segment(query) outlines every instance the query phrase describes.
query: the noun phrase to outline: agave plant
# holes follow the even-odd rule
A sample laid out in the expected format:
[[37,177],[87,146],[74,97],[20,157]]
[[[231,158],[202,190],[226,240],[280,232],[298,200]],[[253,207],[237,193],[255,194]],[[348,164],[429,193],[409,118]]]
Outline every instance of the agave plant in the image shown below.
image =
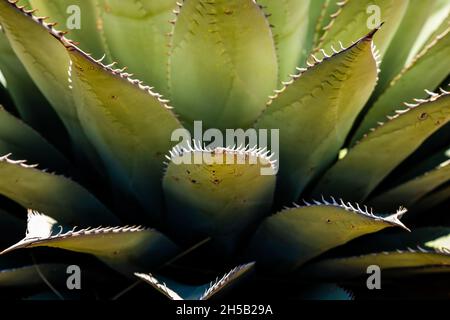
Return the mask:
[[[306,299],[377,297],[367,286],[368,271],[377,266],[381,271],[384,296],[401,297],[418,295],[450,297],[445,283],[450,269],[450,230],[447,211],[450,192],[449,137],[450,95],[448,91],[450,67],[450,0],[178,0],[30,0],[26,1],[0,0],[0,68],[2,76],[0,138],[0,295],[9,298],[116,298],[123,295],[152,299],[164,295],[172,299],[208,299],[240,284],[231,294]],[[178,129],[194,130],[194,121],[201,121],[203,128],[224,132],[228,129],[280,130],[277,152],[251,146],[227,145],[212,148],[196,142],[180,148],[171,136]],[[180,158],[201,159],[207,156],[212,162],[180,162]],[[80,291],[75,277],[77,269],[83,285]],[[222,161],[244,157],[243,163]],[[261,175],[261,169],[273,170],[271,175]]]

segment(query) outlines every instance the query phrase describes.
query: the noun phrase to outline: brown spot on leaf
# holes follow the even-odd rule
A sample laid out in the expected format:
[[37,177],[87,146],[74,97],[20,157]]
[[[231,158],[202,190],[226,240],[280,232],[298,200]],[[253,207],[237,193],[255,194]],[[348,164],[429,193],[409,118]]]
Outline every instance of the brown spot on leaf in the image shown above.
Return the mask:
[[419,120],[420,120],[422,121],[427,119],[428,117],[428,115],[425,111],[423,114],[422,112],[419,116]]
[[233,15],[234,11],[230,8],[225,8],[224,10],[224,14],[227,15]]

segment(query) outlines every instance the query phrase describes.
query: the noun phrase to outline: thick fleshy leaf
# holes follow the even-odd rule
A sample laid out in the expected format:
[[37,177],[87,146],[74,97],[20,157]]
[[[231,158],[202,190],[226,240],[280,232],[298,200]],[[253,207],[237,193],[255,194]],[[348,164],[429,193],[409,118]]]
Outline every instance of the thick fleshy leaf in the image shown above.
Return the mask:
[[427,194],[450,180],[450,160],[441,164],[435,169],[420,176],[383,193],[369,202],[374,206],[386,210],[392,209],[392,204],[399,203],[407,207],[411,207],[418,201]]
[[174,106],[185,122],[191,127],[194,120],[202,120],[205,127],[222,129],[231,128],[249,128],[262,111],[267,98],[277,86],[278,72],[277,57],[270,27],[262,9],[252,0],[191,0],[183,2],[176,19],[171,42],[169,66],[169,81],[171,96]]
[[0,106],[0,155],[3,155],[11,153],[15,158],[22,159],[27,159],[34,163],[38,163],[43,166],[48,166],[48,169],[56,170],[63,173],[67,171],[70,165],[63,155],[45,140],[36,132],[20,120],[16,118]]
[[375,215],[365,207],[361,209],[359,205],[353,205],[349,203],[337,202],[333,198],[332,202],[316,202],[312,204],[307,203],[307,206],[288,209],[266,219],[260,227],[252,240],[249,250],[250,256],[261,266],[269,272],[275,272],[292,271],[301,266],[308,261],[333,248],[344,244],[363,235],[376,232],[389,227],[401,227],[407,229],[398,219],[407,211],[401,208],[394,214],[386,216]]
[[80,121],[87,135],[97,149],[105,165],[117,188],[122,191],[134,195],[152,218],[158,217],[161,212],[161,202],[162,196],[161,179],[163,174],[164,156],[174,144],[171,140],[172,131],[182,128],[177,119],[163,100],[147,86],[143,85],[140,81],[130,79],[128,74],[122,73],[118,70],[114,70],[87,56],[77,48],[71,47],[70,54],[73,64],[71,68],[71,79]]
[[327,7],[327,3],[329,3],[329,0],[313,0],[309,2],[308,25],[308,31],[303,52],[298,64],[299,66],[303,66],[306,62],[306,58],[308,57],[312,50],[316,45],[321,35],[321,23]]
[[0,288],[19,288],[30,287],[39,285],[46,286],[43,277],[50,282],[63,281],[67,276],[66,270],[68,266],[59,264],[41,264],[37,265],[30,265],[7,269],[3,269],[0,264]]
[[18,249],[40,247],[50,247],[94,255],[117,270],[128,273],[134,270],[141,271],[161,265],[179,252],[177,246],[169,239],[157,231],[140,227],[101,227],[67,231],[52,218],[29,210],[27,231],[24,239],[4,250],[1,254],[5,254]]
[[279,77],[281,81],[289,80],[291,74],[293,74],[299,65],[299,61],[305,46],[305,42],[307,34],[309,18],[308,17],[310,0],[304,0],[300,1],[296,0],[279,1],[267,0],[258,0],[257,3],[263,6],[263,10],[268,16],[268,20],[272,27],[272,31],[277,52],[279,68]]
[[221,294],[231,286],[235,285],[249,274],[253,269],[255,263],[250,263],[248,264],[242,265],[235,268],[226,274],[221,278],[208,284],[197,286],[193,286],[181,284],[163,277],[156,277],[151,274],[134,273],[136,276],[152,286],[168,298],[172,300],[208,300],[219,293]]
[[445,17],[433,17],[433,19],[429,22],[432,22],[432,25],[436,23],[436,22],[441,23],[437,26],[431,26],[431,28],[435,28],[433,33],[428,38],[424,45],[419,49],[424,49],[432,44],[435,40],[437,36],[438,36],[447,30],[450,25],[450,11],[449,4],[446,4],[446,10],[443,10],[446,15]]
[[63,223],[69,225],[88,226],[92,224],[96,225],[103,224],[114,224],[118,223],[117,218],[83,187],[65,177],[41,171],[32,166],[24,164],[24,161],[15,161],[11,160],[6,157],[0,157],[0,193],[18,203],[25,208],[32,208],[53,216]]
[[281,193],[285,202],[295,201],[309,182],[325,170],[336,158],[356,118],[373,91],[377,80],[377,62],[372,51],[372,38],[375,32],[373,31],[350,47],[305,70],[301,69],[300,74],[296,76],[281,90],[272,99],[256,124],[256,128],[271,128],[280,130],[280,181]]
[[354,201],[360,201],[366,199],[379,183],[403,161],[415,151],[430,136],[450,120],[450,93],[444,93],[440,95],[433,93],[432,98],[423,101],[419,104],[397,112],[396,116],[392,117],[386,123],[381,125],[366,136],[348,152],[346,156],[335,164],[318,183],[314,192],[317,195],[334,195],[350,199]]
[[[369,30],[379,26],[381,23],[385,23],[381,31],[374,37],[374,41],[382,56],[383,56],[401,22],[407,8],[408,0],[347,0],[339,3],[340,7],[326,28],[317,47],[319,49],[329,50],[332,46],[336,48],[340,47],[340,42],[345,46],[351,45],[354,40],[368,33]],[[322,56],[320,52],[317,52],[318,56]]]
[[385,276],[389,274],[388,271],[397,271],[394,269],[399,269],[396,275],[398,276],[405,272],[404,268],[410,271],[409,276],[417,272],[420,273],[426,273],[426,269],[433,268],[435,272],[450,272],[450,252],[444,251],[438,251],[430,250],[425,252],[418,249],[414,250],[410,250],[376,253],[358,256],[343,258],[330,259],[310,265],[304,272],[305,276],[310,277],[312,276],[325,279],[337,279],[354,278],[363,276],[367,276],[367,268],[372,265],[379,266]]
[[90,145],[83,132],[78,119],[68,80],[69,57],[65,48],[59,41],[70,45],[70,41],[64,38],[64,34],[54,29],[52,24],[46,24],[42,18],[34,17],[32,13],[18,7],[14,1],[10,0],[2,0],[0,3],[0,22],[14,51],[35,83],[51,104],[63,122],[76,145],[86,151],[86,154],[91,157],[95,157],[95,151],[90,149]]
[[[423,1],[421,0],[410,0],[409,5],[395,36],[383,60],[381,68],[380,80],[377,87],[377,94],[390,84],[389,83],[410,61],[418,52],[427,39],[433,33],[433,27],[431,21],[434,26],[436,18],[438,21],[444,19],[450,7],[450,3],[446,0]],[[445,13],[443,18],[441,12]],[[435,89],[433,88],[425,87],[428,89]]]
[[128,67],[131,72],[164,95],[168,95],[167,75],[168,49],[169,39],[168,34],[173,27],[169,22],[173,17],[172,10],[176,8],[176,0],[146,0],[134,1],[112,0],[97,0],[98,4],[99,21],[100,31],[109,55],[115,60]]
[[413,102],[414,98],[422,99],[428,97],[428,92],[423,89],[435,90],[448,75],[450,71],[450,24],[446,31],[437,37],[434,42],[417,55],[412,62],[401,71],[392,81],[389,85],[373,104],[358,129],[353,138],[353,142],[359,139],[380,121],[384,121],[385,117],[401,107],[404,102]]
[[355,252],[360,253],[374,252],[377,250],[381,250],[381,251],[398,249],[403,250],[410,248],[418,248],[440,250],[450,249],[450,228],[446,227],[425,227],[423,228],[418,228],[409,233],[399,232],[388,234],[374,234],[358,240],[351,244],[347,249],[351,252],[353,247]]
[[32,80],[12,49],[3,31],[0,31],[0,70],[6,81],[6,88],[11,96],[18,111],[22,119],[53,142],[61,145],[66,135],[65,129],[57,115]]
[[438,272],[440,267],[442,272],[450,272],[450,230],[447,228],[423,228],[408,234],[374,235],[368,236],[364,240],[355,242],[352,246],[360,248],[360,252],[347,257],[329,258],[306,266],[300,272],[301,275],[308,277],[316,277],[329,280],[336,279],[356,278],[362,276],[367,276],[367,268],[372,265],[376,265],[380,267],[384,275],[387,276],[392,272],[397,277],[408,270],[408,276],[417,272],[424,273],[430,268],[434,272]]
[[95,0],[29,0],[32,7],[38,10],[39,15],[44,16],[48,16],[52,22],[58,23],[59,28],[68,31],[72,40],[79,42],[82,49],[96,56],[100,57],[106,52],[102,45],[101,34],[98,28],[98,24],[96,16],[96,5]]
[[313,26],[314,30],[313,35],[313,47],[311,48],[316,48],[319,43],[319,41],[322,37],[324,32],[328,29],[328,26],[333,19],[336,13],[339,12],[340,6],[341,1],[337,0],[328,0],[316,1],[312,0],[310,5],[311,7],[315,6],[313,17],[317,17]]
[[196,147],[184,150],[176,149],[171,152],[170,161],[163,182],[168,210],[167,218],[168,224],[175,235],[183,239],[195,239],[199,237],[211,236],[221,244],[233,247],[235,240],[241,233],[268,214],[272,203],[275,186],[274,164],[262,153],[257,151],[222,149],[209,150]]

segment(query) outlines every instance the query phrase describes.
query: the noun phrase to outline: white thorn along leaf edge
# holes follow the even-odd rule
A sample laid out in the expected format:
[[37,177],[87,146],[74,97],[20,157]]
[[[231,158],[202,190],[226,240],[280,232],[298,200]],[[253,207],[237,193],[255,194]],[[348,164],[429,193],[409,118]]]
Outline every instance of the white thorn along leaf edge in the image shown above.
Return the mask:
[[152,286],[163,294],[170,299],[179,301],[180,300],[185,300],[180,296],[176,293],[176,292],[169,288],[168,288],[166,284],[161,282],[151,274],[138,273],[134,273],[134,275]]
[[9,164],[16,165],[18,165],[24,168],[32,169],[36,169],[38,166],[38,164],[35,164],[29,165],[25,163],[28,161],[24,160],[13,160],[9,158],[12,156],[12,153],[10,153],[3,156],[0,156],[0,162],[5,162]]
[[73,81],[72,78],[73,64],[72,60],[69,61],[68,74],[68,87],[71,91],[73,88],[73,84],[72,86]]
[[[37,23],[42,26],[65,46],[68,51],[73,50],[78,52],[94,63],[98,65],[106,71],[121,78],[126,80],[130,83],[154,97],[167,109],[174,109],[168,104],[169,100],[164,99],[162,95],[153,91],[153,87],[143,84],[143,81],[136,79],[132,79],[133,74],[125,73],[126,67],[121,69],[113,69],[113,67],[117,62],[108,65],[102,64],[103,58],[95,60],[90,54],[85,52],[78,47],[75,42],[65,37],[68,32],[60,31],[55,29],[56,23],[48,23],[44,21],[49,17],[39,17],[32,15],[38,10],[28,10],[23,6],[18,6],[16,0],[6,0],[10,4]],[[72,79],[71,78],[71,70],[68,70],[69,79],[69,88],[71,88]]]
[[[231,283],[242,275],[249,271],[255,266],[255,261],[250,263],[246,264],[236,267],[222,277],[217,279],[209,284],[209,288],[207,288],[204,292],[197,300],[207,300],[219,292]],[[169,298],[173,300],[185,300],[176,292],[170,288],[163,282],[161,282],[151,274],[135,273],[135,276],[143,280],[151,285],[156,289],[165,295]]]
[[[290,80],[282,82],[283,86],[281,89],[274,90],[274,94],[270,96],[268,101],[265,105],[270,106],[276,98],[282,93],[305,73],[309,71],[319,65],[323,62],[328,60],[350,49],[366,39],[368,35],[367,35],[352,43],[353,44],[345,48],[341,41],[339,41],[340,49],[341,50],[337,50],[331,45],[332,54],[328,54],[324,49],[317,49],[324,55],[324,59],[319,59],[312,53],[306,62],[308,68],[301,68],[297,67],[296,70],[299,72],[296,74],[290,75]],[[377,74],[381,73],[380,72],[381,59],[379,51],[375,45],[372,40],[371,45],[372,54],[376,62],[377,68]],[[380,29],[378,28],[373,30],[373,32]],[[378,82],[378,75],[377,80]]]
[[34,211],[29,209],[27,217],[27,227],[25,239],[43,239],[51,237],[53,232],[53,228],[57,225],[57,221],[51,217],[38,213],[40,212]]
[[10,153],[0,157],[0,162],[5,162],[12,165],[16,165],[26,169],[33,169],[43,173],[48,174],[66,179],[67,180],[73,181],[72,178],[66,176],[62,174],[57,173],[45,168],[44,169],[38,168],[40,164],[26,164],[27,160],[12,160],[10,157],[14,154]]
[[374,56],[376,62],[377,68],[377,73],[379,74],[381,71],[380,67],[382,63],[382,59],[380,51],[377,47],[375,43],[373,42],[372,41],[371,47],[373,56]]
[[246,264],[236,267],[222,277],[221,279],[217,278],[215,282],[211,282],[209,287],[200,298],[200,300],[207,300],[224,288],[233,281],[250,270],[255,266],[255,261],[250,263]]
[[447,160],[438,165],[436,169],[441,169],[450,165],[450,159],[448,160]]
[[450,95],[450,92],[443,89],[444,88],[439,88],[439,94],[425,89],[425,91],[430,97],[427,99],[412,99],[417,103],[410,103],[404,102],[403,105],[407,108],[395,110],[395,114],[386,116],[387,121],[381,122],[382,121],[377,122],[377,126],[370,129],[369,128],[369,132],[364,135],[360,140],[355,143],[355,146],[360,143],[378,129],[382,127],[387,123],[411,111],[412,110],[417,108],[427,103],[434,102],[441,98],[445,96]]
[[436,36],[436,38],[426,47],[414,57],[410,63],[401,70],[399,74],[394,77],[389,84],[389,87],[393,87],[407,72],[408,71],[415,66],[418,61],[423,57],[443,38],[450,32],[450,28],[447,28],[444,32]]
[[[409,210],[403,207],[399,207],[396,213],[390,214],[383,216],[374,213],[373,208],[370,208],[365,205],[361,206],[360,204],[356,203],[345,202],[343,199],[336,200],[334,197],[330,197],[331,200],[326,201],[323,195],[321,201],[313,200],[310,202],[303,200],[304,205],[300,205],[293,202],[294,208],[285,207],[285,210],[289,210],[297,208],[307,207],[314,206],[331,206],[340,208],[350,212],[362,215],[373,219],[377,221],[382,221],[393,225],[398,226],[410,232],[412,231],[403,224],[400,220],[403,215]],[[278,213],[279,214],[283,214],[283,211]]]
[[[151,229],[140,226],[108,227],[99,227],[76,230],[77,226],[68,231],[64,231],[64,227],[58,223],[55,219],[33,210],[28,209],[27,228],[25,238],[8,248],[0,252],[1,255],[20,248],[23,248],[36,243],[41,242],[86,236],[117,233],[130,233],[147,231],[151,231]],[[53,231],[58,228],[58,231]]]
[[193,139],[192,143],[189,141],[186,146],[182,146],[178,145],[174,147],[170,150],[168,155],[165,156],[168,161],[171,162],[176,158],[182,157],[185,154],[199,152],[205,153],[226,154],[234,154],[244,156],[252,156],[262,160],[264,164],[265,163],[270,164],[271,168],[275,170],[277,169],[277,160],[272,158],[276,155],[266,148],[268,147],[260,148],[255,146],[251,147],[249,145],[245,146],[242,145],[238,147],[237,146],[229,147],[208,148],[204,144],[202,147],[201,143]]
[[320,46],[323,42],[328,34],[330,29],[331,29],[335,22],[337,17],[341,14],[342,11],[344,6],[350,1],[348,0],[344,0],[336,3],[338,7],[336,12],[331,14],[330,15],[331,20],[330,20],[329,24],[323,27],[322,30],[324,32],[318,42]]
[[443,248],[430,248],[426,249],[420,246],[418,246],[415,248],[407,247],[406,249],[402,250],[398,249],[396,250],[394,249],[389,251],[375,252],[364,254],[360,254],[356,256],[349,256],[337,258],[335,258],[329,259],[334,261],[351,259],[354,258],[360,258],[370,256],[388,255],[397,254],[408,254],[412,253],[421,254],[436,254],[440,255],[449,256],[450,258],[450,249],[442,247]]

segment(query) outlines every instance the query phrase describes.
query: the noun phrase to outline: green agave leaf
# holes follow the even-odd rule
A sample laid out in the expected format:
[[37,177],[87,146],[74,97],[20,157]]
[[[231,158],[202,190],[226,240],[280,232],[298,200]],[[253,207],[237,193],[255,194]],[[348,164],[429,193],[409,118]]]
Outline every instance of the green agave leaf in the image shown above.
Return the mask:
[[38,265],[31,265],[8,269],[4,269],[0,267],[0,288],[17,288],[30,287],[40,285],[45,285],[42,276],[50,282],[62,281],[67,275],[66,270],[67,266],[59,264],[40,264]]
[[[373,104],[358,129],[353,138],[353,142],[359,139],[380,121],[384,121],[386,115],[391,113],[405,102],[412,102],[414,97],[420,100],[414,99],[414,101],[419,102],[428,96],[429,92],[422,89],[435,90],[448,75],[450,68],[450,24],[448,29],[437,37],[433,43],[417,55],[412,62],[401,71],[392,81],[389,85]],[[421,96],[417,95],[424,92]],[[439,64],[435,63],[439,60]]]
[[[380,55],[383,56],[401,22],[408,5],[408,0],[346,0],[338,3],[339,7],[337,11],[333,14],[333,17],[327,26],[317,47],[327,50],[333,46],[337,49],[341,43],[345,46],[351,45],[353,40],[365,35],[370,30],[384,22],[383,28],[374,38],[374,42],[380,51]],[[317,56],[322,57],[322,55],[319,51]]]
[[175,256],[178,251],[177,246],[165,236],[155,230],[148,229],[140,227],[113,227],[101,228],[103,227],[66,231],[57,221],[50,217],[30,210],[28,214],[28,221],[27,230],[25,238],[17,243],[1,252],[0,254],[5,254],[18,249],[40,247],[44,246],[95,255],[98,258],[119,271],[126,273],[134,269],[140,271],[158,266]]
[[429,100],[425,100],[404,110],[397,111],[397,114],[384,124],[382,124],[366,136],[348,152],[345,158],[338,161],[325,175],[319,182],[315,189],[314,194],[319,195],[336,195],[356,201],[360,201],[366,199],[379,183],[396,167],[411,154],[430,136],[450,120],[450,94],[444,92],[440,95],[433,93]]
[[302,55],[299,61],[298,66],[303,66],[305,63],[308,56],[317,43],[320,37],[321,29],[321,23],[324,17],[327,6],[330,0],[313,0],[309,2],[308,25],[308,30],[304,48],[302,52]]
[[365,234],[377,232],[388,227],[401,227],[408,230],[398,219],[407,211],[401,208],[394,214],[383,217],[375,215],[366,206],[363,210],[359,205],[354,205],[342,201],[338,202],[333,197],[331,202],[325,201],[321,202],[315,201],[313,205],[305,201],[306,207],[297,206],[291,209],[287,209],[266,219],[262,224],[253,238],[248,251],[251,257],[261,266],[271,272],[277,272],[292,271],[301,266],[308,261],[335,247],[342,245]]
[[246,230],[265,216],[270,209],[273,199],[276,177],[275,165],[270,159],[265,152],[254,149],[203,149],[197,146],[182,148],[176,148],[170,152],[170,162],[163,180],[164,191],[168,210],[167,220],[175,235],[183,239],[211,236],[221,244],[232,250],[238,237]]
[[309,182],[325,170],[336,158],[356,118],[368,99],[375,86],[377,79],[377,62],[372,51],[372,39],[376,29],[349,48],[343,50],[305,70],[301,69],[299,74],[292,79],[283,89],[278,91],[256,123],[256,128],[271,128],[280,130],[280,182],[281,192],[285,202],[295,201]]
[[35,131],[20,120],[10,114],[0,106],[0,154],[4,155],[10,153],[16,157],[22,159],[29,159],[29,161],[36,162],[49,167],[60,172],[67,172],[70,165],[69,163],[62,154],[46,141]]
[[[395,36],[384,58],[381,67],[380,81],[377,87],[376,95],[384,90],[388,86],[390,82],[410,61],[418,52],[426,40],[432,33],[430,24],[430,20],[435,20],[437,15],[442,11],[446,12],[450,7],[450,3],[446,0],[425,1],[417,0],[410,0],[409,5]],[[422,35],[423,32],[427,34]],[[419,33],[421,36],[417,37]]]
[[55,30],[52,24],[45,23],[43,18],[33,17],[32,12],[19,7],[13,0],[1,0],[0,5],[0,23],[14,51],[38,87],[54,108],[63,122],[76,145],[84,150],[90,157],[95,158],[95,151],[91,149],[79,123],[68,80],[69,57],[66,50],[60,41],[69,46],[71,42],[64,37],[64,33]]
[[98,29],[98,25],[96,15],[96,7],[95,0],[29,0],[29,1],[33,8],[38,10],[39,15],[44,16],[48,16],[53,22],[57,22],[60,28],[69,31],[71,40],[80,42],[81,48],[99,57],[103,55],[105,51],[102,45],[101,34]]
[[151,274],[134,273],[136,276],[152,286],[161,293],[171,300],[208,300],[220,293],[222,293],[231,286],[234,286],[252,271],[254,267],[254,263],[251,263],[242,265],[235,268],[226,274],[221,278],[208,284],[197,286],[192,286],[181,284],[169,279],[160,276],[156,277]]
[[376,253],[359,256],[344,258],[329,259],[310,265],[302,272],[305,277],[313,276],[323,279],[335,279],[354,278],[366,275],[368,266],[372,265],[376,265],[380,267],[384,275],[388,275],[388,271],[392,269],[398,269],[396,275],[400,275],[405,271],[404,268],[410,269],[409,275],[414,272],[411,268],[419,268],[418,272],[422,273],[427,272],[422,268],[434,268],[434,272],[438,272],[438,266],[442,272],[450,272],[450,252],[446,251],[436,251],[432,250],[426,251],[415,249],[405,251],[397,252],[398,251],[388,252]]
[[400,203],[407,207],[411,207],[428,193],[447,182],[450,181],[450,159],[440,165],[435,169],[420,176],[383,193],[370,201],[371,205],[375,206],[384,210],[392,209],[392,203]]
[[352,244],[356,252],[358,247],[361,253],[373,252],[378,249],[383,251],[388,250],[399,249],[404,250],[412,247],[416,248],[440,250],[450,249],[450,228],[446,227],[425,227],[416,229],[412,232],[408,233],[400,233],[396,232],[391,234],[373,234],[357,240]]
[[254,0],[191,0],[183,2],[181,7],[177,9],[177,17],[171,39],[169,70],[169,80],[172,101],[177,111],[188,124],[195,120],[202,120],[205,127],[222,129],[231,128],[249,128],[263,109],[268,97],[277,85],[278,73],[277,56],[269,24],[263,12]]
[[326,0],[322,1],[311,1],[315,3],[310,5],[316,5],[319,12],[318,17],[314,25],[314,48],[316,48],[319,43],[319,41],[322,37],[324,32],[329,28],[329,25],[334,18],[335,14],[339,13],[340,5],[341,1],[335,0]]
[[174,144],[171,140],[172,132],[181,127],[177,119],[160,95],[153,92],[150,87],[143,85],[141,81],[131,79],[128,74],[113,69],[89,57],[75,47],[70,47],[71,62],[71,79],[80,120],[86,133],[98,151],[110,175],[118,188],[124,192],[133,194],[154,220],[161,212],[161,202],[162,196],[161,179],[163,174],[164,156]]
[[158,92],[168,96],[167,75],[168,51],[169,38],[168,33],[172,30],[172,26],[169,22],[173,16],[172,10],[176,8],[176,0],[144,0],[134,1],[112,0],[96,0],[98,4],[99,21],[100,31],[107,50],[113,59],[127,66],[138,78],[155,87]]
[[297,297],[302,300],[317,300],[321,301],[330,300],[336,301],[337,300],[354,300],[353,293],[343,288],[336,284],[332,283],[326,283],[324,284],[319,284],[315,285],[302,289],[300,293]]
[[93,224],[110,223],[118,223],[118,219],[93,196],[85,189],[76,183],[64,177],[38,170],[35,166],[26,165],[23,161],[15,161],[11,160],[6,156],[2,156],[0,160],[0,194],[5,196],[13,200],[26,208],[32,208],[49,214],[56,218],[63,223],[70,225],[79,225],[84,226]]
[[6,81],[6,88],[11,96],[18,111],[22,119],[38,131],[43,133],[47,138],[52,139],[53,142],[61,145],[65,137],[66,133],[60,120],[55,112],[34,83],[12,49],[3,31],[0,31],[0,70]]
[[334,279],[341,279],[355,278],[360,276],[367,275],[367,267],[371,265],[376,265],[380,267],[384,275],[389,275],[390,272],[396,276],[403,273],[403,271],[409,271],[409,276],[417,271],[421,273],[431,268],[433,272],[438,272],[437,268],[442,268],[441,271],[446,272],[450,271],[450,229],[446,228],[422,228],[408,234],[393,234],[389,235],[381,234],[372,235],[368,236],[361,241],[357,240],[352,247],[358,247],[361,252],[347,257],[332,258],[313,263],[306,266],[300,271],[301,275],[307,277],[316,277],[329,280]]
[[276,48],[277,48],[279,71],[279,77],[281,81],[289,80],[290,75],[294,73],[303,52],[308,29],[308,19],[310,0],[305,0],[301,1],[295,0],[280,1],[266,0],[257,0],[258,4],[260,4],[268,15],[268,20],[272,27],[272,31]]
[[[433,29],[434,27],[434,32],[429,36],[428,37],[425,43],[419,50],[419,52],[421,48],[422,50],[430,46],[440,34],[444,33],[450,26],[450,4],[446,3],[445,9],[441,10],[443,14],[446,14],[446,16],[442,16],[438,15],[438,17],[434,16],[430,19],[431,27],[429,28]],[[435,26],[436,22],[440,23],[437,27],[436,24]]]

